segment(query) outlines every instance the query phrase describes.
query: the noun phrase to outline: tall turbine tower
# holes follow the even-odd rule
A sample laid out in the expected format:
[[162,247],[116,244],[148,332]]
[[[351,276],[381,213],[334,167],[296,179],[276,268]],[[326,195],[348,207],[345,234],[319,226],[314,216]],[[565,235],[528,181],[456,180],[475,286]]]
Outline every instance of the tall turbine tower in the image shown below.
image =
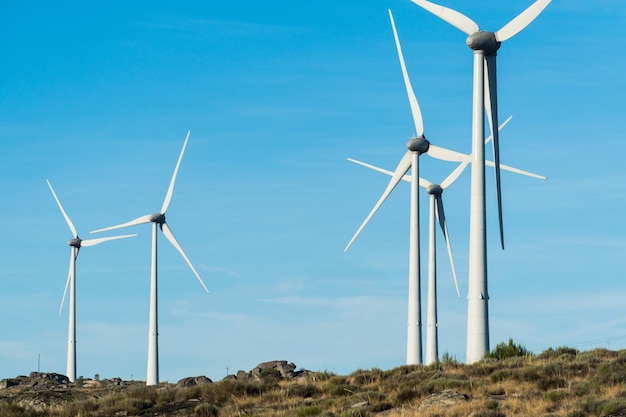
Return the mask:
[[419,241],[419,200],[418,196],[419,178],[419,155],[426,153],[435,158],[455,162],[462,162],[467,160],[467,156],[456,152],[432,145],[425,137],[422,117],[420,109],[409,79],[396,29],[391,10],[389,10],[389,14],[401,67],[417,135],[409,140],[407,144],[408,149],[395,170],[387,187],[378,201],[352,238],[344,250],[348,250],[358,236],[406,173],[411,169],[410,221],[408,311],[407,352],[407,365],[422,364],[421,308]]
[[93,231],[93,233],[148,223],[152,224],[151,280],[150,291],[149,337],[148,346],[148,357],[146,385],[157,385],[159,381],[158,352],[158,307],[157,303],[158,299],[157,294],[157,242],[158,228],[160,228],[166,238],[178,251],[191,269],[198,280],[208,294],[208,289],[180,245],[177,241],[165,220],[165,214],[170,203],[178,170],[188,141],[190,132],[188,132],[177,162],[167,193],[160,212],[142,216],[129,222]]
[[[443,190],[452,184],[462,173],[470,161],[461,163],[441,184],[433,184],[423,178],[419,178],[419,185],[426,190],[430,196],[429,213],[429,257],[428,266],[427,313],[426,348],[426,357],[425,364],[429,365],[438,362],[437,293],[436,245],[436,218],[438,220],[445,239],[454,279],[457,294],[460,298],[460,293],[457,278],[445,215],[442,197]],[[393,176],[392,172],[363,162],[348,158],[348,160],[377,171]],[[412,175],[404,175],[403,180],[412,183]]]
[[68,288],[70,288],[69,313],[68,336],[68,346],[66,375],[71,382],[75,382],[76,378],[76,260],[81,247],[94,246],[103,242],[136,236],[136,234],[117,236],[95,239],[83,240],[78,237],[76,230],[73,224],[63,208],[50,182],[46,181],[58,206],[66,222],[69,227],[73,237],[68,243],[71,249],[69,271],[68,277],[65,288],[59,311],[60,316]]
[[486,105],[493,135],[493,145],[495,168],[496,187],[501,244],[504,249],[500,177],[498,125],[496,69],[496,54],[502,43],[514,36],[522,30],[536,18],[551,0],[538,0],[509,23],[496,32],[482,31],[474,21],[456,11],[425,0],[410,0],[418,5],[469,35],[465,43],[474,51],[474,64],[472,120],[472,152],[470,216],[469,286],[468,301],[468,316],[466,362],[473,363],[483,358],[489,350],[488,296],[487,275],[485,194],[485,159],[483,142],[484,134],[484,109]]

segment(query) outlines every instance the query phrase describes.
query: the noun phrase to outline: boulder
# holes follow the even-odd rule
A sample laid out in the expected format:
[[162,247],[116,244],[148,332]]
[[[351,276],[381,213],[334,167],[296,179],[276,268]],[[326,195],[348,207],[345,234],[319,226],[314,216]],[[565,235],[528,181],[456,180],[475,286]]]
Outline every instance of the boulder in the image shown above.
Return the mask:
[[44,385],[48,387],[52,386],[63,385],[69,385],[70,382],[67,376],[55,373],[49,373],[31,372],[29,378],[29,382],[32,386],[39,385]]
[[198,376],[196,377],[190,377],[184,378],[178,381],[176,385],[178,387],[190,387],[200,385],[212,384],[212,380],[205,376]]
[[273,371],[277,371],[281,377],[286,378],[291,378],[294,376],[294,372],[296,368],[296,365],[283,360],[278,360],[276,361],[272,361],[261,363],[250,372],[251,376],[256,378],[260,378],[265,375],[269,372]]

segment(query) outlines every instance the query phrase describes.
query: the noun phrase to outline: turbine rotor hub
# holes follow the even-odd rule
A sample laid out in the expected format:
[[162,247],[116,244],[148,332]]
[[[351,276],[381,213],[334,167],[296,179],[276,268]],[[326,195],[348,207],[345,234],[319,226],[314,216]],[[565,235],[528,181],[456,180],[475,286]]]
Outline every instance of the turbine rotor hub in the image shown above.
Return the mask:
[[164,224],[165,222],[165,215],[161,213],[154,213],[156,214],[152,214],[149,218],[149,221],[155,223],[160,224]]
[[420,135],[419,137],[414,137],[409,140],[406,145],[408,150],[412,152],[416,152],[420,155],[427,152],[431,143],[426,139],[424,135]]
[[69,246],[77,248],[80,248],[81,246],[82,239],[78,238],[71,239],[68,243]]
[[441,186],[437,184],[430,184],[426,189],[427,193],[436,196],[440,196],[443,192],[443,190]]
[[483,31],[479,31],[469,36],[466,40],[466,43],[472,50],[477,51],[483,51],[485,55],[495,54],[500,47],[502,42],[497,41],[496,37],[494,32]]

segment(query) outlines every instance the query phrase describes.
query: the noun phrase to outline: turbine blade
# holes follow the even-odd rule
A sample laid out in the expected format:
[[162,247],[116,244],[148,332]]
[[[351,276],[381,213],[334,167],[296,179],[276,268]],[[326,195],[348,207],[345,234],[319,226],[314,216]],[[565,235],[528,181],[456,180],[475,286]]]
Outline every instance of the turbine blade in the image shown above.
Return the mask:
[[531,23],[543,10],[552,0],[538,0],[523,12],[495,33],[496,41],[503,42],[511,38],[521,31]]
[[164,235],[167,239],[178,251],[182,256],[195,275],[198,280],[207,293],[209,293],[209,291],[196,270],[187,256],[180,245],[177,241],[167,223],[163,223],[161,226],[161,229]]
[[417,136],[423,136],[424,130],[423,121],[421,111],[412,87],[410,81],[406,67],[400,43],[392,13],[390,9],[388,10],[399,59],[406,89],[409,101]]
[[460,30],[469,35],[479,31],[479,26],[469,18],[462,14],[456,11],[436,4],[425,0],[410,0],[414,3],[440,18]]
[[81,243],[81,247],[85,247],[94,246],[103,242],[120,239],[126,238],[133,237],[137,236],[137,234],[131,234],[129,235],[122,235],[109,237],[94,239],[82,240]]
[[[352,162],[357,164],[368,168],[378,172],[386,174],[390,176],[393,176],[393,172],[389,170],[384,169],[367,163],[350,158],[347,158],[348,161]],[[402,177],[402,180],[407,182],[411,182],[411,175],[407,174]],[[420,186],[421,184],[422,179],[420,177]]]
[[500,232],[501,246],[504,251],[504,237],[503,226],[502,205],[501,184],[500,165],[499,142],[498,116],[497,99],[496,59],[496,54],[485,55],[485,75],[487,79],[485,83],[485,105],[487,108],[487,114],[491,131],[493,138],[492,142],[495,167],[496,192]]
[[[502,129],[504,127],[509,123],[513,116],[511,115],[498,127],[498,129],[499,133]],[[486,145],[492,141],[493,137],[493,135],[491,135],[485,139],[485,145]]]
[[73,224],[63,208],[50,182],[49,182],[47,178],[46,181],[52,193],[54,198],[66,221],[75,239],[78,237],[77,232]]
[[444,179],[440,185],[442,189],[445,189],[455,181],[463,172],[469,163],[470,162],[462,162],[462,163],[458,165],[456,169]]
[[437,214],[439,221],[440,226],[442,230],[446,244],[453,275],[454,280],[457,294],[460,299],[460,293],[456,271],[450,242],[443,204],[443,201],[441,195],[436,197],[437,210]]
[[90,233],[97,233],[121,228],[128,227],[141,224],[150,223],[150,219],[152,215],[144,215],[128,222],[121,224],[91,231]]
[[190,131],[188,131],[187,135],[185,140],[180,154],[177,163],[172,177],[170,183],[164,202],[160,212],[161,214],[165,214],[170,203],[172,196],[175,182],[180,164],[181,164],[182,158],[190,135]]
[[453,162],[471,162],[471,156],[447,149],[436,146],[437,145],[430,144],[427,152],[426,153],[430,156],[436,159]]
[[75,248],[71,247],[71,251],[70,264],[68,275],[68,279],[67,279],[63,295],[59,310],[59,317],[61,314],[62,310],[66,296],[70,281],[72,278],[72,257],[74,257],[74,249]]
[[[531,177],[545,180],[547,177],[541,175],[526,171],[506,165],[502,164],[500,164],[501,171],[502,170],[508,171],[514,173]],[[486,165],[491,167],[495,167],[495,163],[492,161],[487,160],[486,162],[485,160]]]
[[387,198],[411,166],[412,160],[412,153],[408,150],[402,158],[393,174],[387,187],[378,201],[345,248],[343,252],[347,251],[370,220]]

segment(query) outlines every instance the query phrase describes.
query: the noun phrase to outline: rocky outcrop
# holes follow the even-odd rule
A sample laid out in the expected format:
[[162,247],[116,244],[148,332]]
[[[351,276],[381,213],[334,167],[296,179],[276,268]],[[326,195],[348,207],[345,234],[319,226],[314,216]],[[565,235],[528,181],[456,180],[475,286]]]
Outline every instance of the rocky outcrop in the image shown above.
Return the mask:
[[15,386],[28,386],[40,389],[62,387],[67,387],[70,383],[69,379],[64,375],[53,373],[47,373],[31,372],[29,377],[24,376],[20,376],[10,379],[5,379],[0,382],[0,389],[6,389]]
[[252,377],[259,378],[265,375],[269,375],[278,373],[281,377],[286,378],[291,378],[296,368],[295,364],[280,360],[276,361],[265,362],[258,365],[250,372]]
[[307,375],[308,371],[304,370],[296,371],[296,364],[283,360],[276,360],[274,361],[264,362],[259,364],[254,368],[248,372],[240,370],[234,375],[228,375],[227,378],[235,378],[239,380],[251,379],[261,379],[274,377],[285,378],[295,378]]
[[197,376],[195,377],[190,377],[184,378],[178,381],[176,385],[178,387],[190,387],[200,385],[212,384],[212,380],[205,376]]

